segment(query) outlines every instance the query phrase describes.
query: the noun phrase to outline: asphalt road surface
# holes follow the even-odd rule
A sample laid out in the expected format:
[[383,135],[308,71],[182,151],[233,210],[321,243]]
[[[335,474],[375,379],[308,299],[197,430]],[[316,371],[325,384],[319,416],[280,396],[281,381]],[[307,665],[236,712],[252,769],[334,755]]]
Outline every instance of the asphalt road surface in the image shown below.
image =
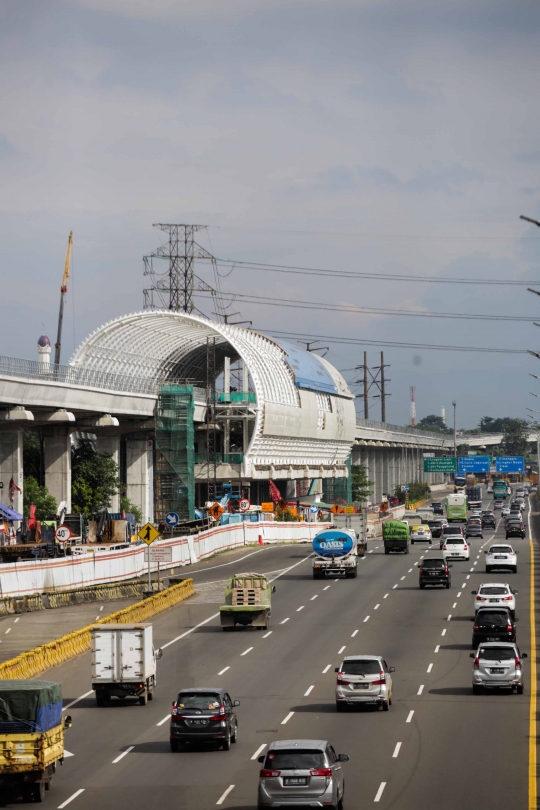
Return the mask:
[[[356,580],[312,580],[308,546],[268,547],[235,564],[232,569],[274,572],[276,589],[273,599],[271,634],[250,630],[224,634],[219,627],[217,609],[222,600],[223,577],[232,573],[230,565],[219,569],[220,558],[198,567],[198,596],[153,620],[156,644],[164,648],[154,701],[145,706],[119,701],[98,709],[90,689],[90,655],[83,655],[41,676],[62,682],[65,705],[75,722],[66,735],[66,748],[72,753],[55,777],[46,799],[48,807],[76,810],[147,810],[151,808],[255,808],[259,766],[255,758],[272,740],[305,738],[330,739],[337,752],[351,756],[345,767],[345,808],[420,808],[493,810],[528,807],[529,681],[522,696],[503,692],[473,696],[471,686],[472,591],[483,581],[509,581],[517,591],[518,643],[523,653],[529,651],[530,540],[511,540],[520,553],[517,574],[485,574],[483,551],[493,539],[505,539],[501,527],[472,542],[471,562],[454,562],[451,589],[419,589],[416,565],[428,552],[427,545],[413,545],[409,555],[384,555],[382,541],[371,541]],[[238,743],[228,751],[205,749],[170,753],[168,730],[171,703],[181,686],[226,686],[233,699],[240,699]],[[390,666],[395,666],[393,705],[387,713],[369,708],[336,714],[334,694],[335,668],[345,653],[382,654]],[[11,807],[18,803],[7,801],[0,806]]]

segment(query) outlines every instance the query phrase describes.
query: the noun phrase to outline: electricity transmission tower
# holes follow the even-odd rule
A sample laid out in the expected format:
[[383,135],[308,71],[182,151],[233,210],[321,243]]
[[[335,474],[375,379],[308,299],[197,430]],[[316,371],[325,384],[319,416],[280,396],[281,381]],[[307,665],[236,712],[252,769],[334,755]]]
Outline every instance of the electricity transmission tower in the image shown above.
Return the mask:
[[[206,292],[211,294],[214,299],[218,317],[225,321],[225,306],[221,292],[215,257],[195,241],[194,234],[207,226],[199,225],[158,223],[153,226],[168,234],[168,243],[149,255],[143,257],[145,276],[150,276],[152,286],[144,290],[144,309],[167,309],[173,311],[191,313],[195,309],[194,292]],[[195,274],[195,260],[206,260],[212,263],[217,288],[212,287]],[[159,272],[154,264],[154,260],[166,260],[169,266],[165,272]]]
[[[363,371],[363,378],[355,382],[363,384],[363,393],[357,395],[357,398],[364,399],[364,418],[369,419],[369,397],[377,398],[381,398],[381,421],[386,423],[386,398],[391,395],[386,392],[386,383],[391,381],[385,377],[385,368],[390,367],[384,363],[384,353],[381,351],[381,364],[370,369],[367,363],[367,352],[364,352],[364,363],[354,369]],[[370,395],[370,391],[373,386],[380,393]]]

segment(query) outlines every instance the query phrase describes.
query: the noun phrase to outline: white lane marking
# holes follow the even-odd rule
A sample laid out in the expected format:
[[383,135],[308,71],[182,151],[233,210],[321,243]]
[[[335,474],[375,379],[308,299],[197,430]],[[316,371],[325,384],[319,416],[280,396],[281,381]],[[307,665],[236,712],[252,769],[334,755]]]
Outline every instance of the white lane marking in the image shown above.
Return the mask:
[[467,582],[463,583],[462,588],[465,588],[466,587],[466,583]]
[[380,547],[378,546],[376,547],[374,548],[377,549]]
[[100,612],[102,612],[104,608],[103,604],[100,608]]
[[406,718],[406,723],[410,723],[412,720],[414,714],[414,710],[411,710],[408,715],[407,720]]
[[284,624],[289,621],[289,618],[284,619],[281,623],[280,621],[280,624]]
[[314,685],[311,685],[307,690],[304,695],[304,697],[310,696],[309,695],[314,688]]
[[368,617],[367,615],[363,621],[364,623],[368,621],[370,617],[370,615],[368,615]]
[[374,550],[369,550],[368,552],[369,554],[374,552],[372,551]]
[[64,802],[60,805],[58,806],[58,810],[61,810],[69,804],[76,798],[86,790],[84,789],[79,789],[70,797]]
[[281,723],[283,725],[287,723],[292,717],[294,715],[294,711],[291,711],[285,718]]
[[338,655],[344,653],[342,652],[346,649],[346,645],[343,645],[338,652]]
[[18,617],[14,619],[14,623],[17,623],[18,622],[20,617]]
[[424,559],[425,555],[423,555],[419,558],[421,559]]
[[472,573],[474,569],[473,568],[472,566],[470,569],[470,570]]
[[462,592],[461,591],[457,593],[457,598],[459,598],[461,596]]
[[87,697],[94,694],[93,690],[90,690],[65,706],[63,707],[62,711],[64,711],[70,708],[77,703]]
[[400,749],[402,745],[402,743],[400,742],[398,742],[395,747],[393,754],[393,758],[397,758],[399,754]]
[[270,635],[271,635],[273,631],[271,631],[267,632],[264,636],[263,634],[262,639],[266,638]]
[[380,786],[374,799],[374,802],[379,802],[381,798],[386,785],[386,782],[381,782]]
[[98,621],[99,619],[99,613],[98,616],[97,615],[95,621]]
[[430,673],[433,667],[433,663],[430,663],[427,669],[427,673]]
[[358,629],[356,630],[351,634],[351,638],[354,638],[357,634],[359,632]]
[[380,603],[378,603],[374,608],[374,610],[376,610],[380,607]]
[[443,629],[441,634],[443,637],[446,633],[446,629]]
[[382,598],[386,599],[387,598],[389,594],[388,593]]
[[312,601],[316,599],[317,597],[318,599],[318,594],[317,594],[313,596],[310,601]]
[[5,632],[5,634],[6,634],[10,633],[12,628],[8,628]]
[[323,587],[323,591],[327,591],[325,590],[329,589],[330,585],[326,586],[324,589]]
[[169,714],[155,725],[160,726],[167,722],[167,721],[171,719],[171,715],[169,712]]
[[241,657],[246,655],[254,648],[252,647],[248,648],[241,654]]
[[251,760],[256,760],[261,753],[266,748],[267,744],[261,744],[260,746],[255,752],[251,758]]
[[454,610],[457,606],[457,602],[455,602],[452,607]]
[[420,685],[419,689],[418,690],[417,695],[421,695],[423,691],[424,687],[424,685]]
[[405,576],[402,576],[401,579],[402,582],[405,578]]
[[326,666],[324,670],[323,668],[322,674],[326,674],[330,668],[331,666],[330,664]]
[[452,614],[449,614],[447,618],[447,621],[450,621],[452,617]]
[[398,586],[398,584],[395,584],[393,587],[393,589],[396,589]]
[[122,760],[129,752],[133,750],[135,746],[129,746],[125,751],[120,754],[117,758],[112,761],[112,764],[115,764]]
[[166,643],[161,645],[161,649],[164,649],[173,644],[179,640],[190,634],[200,627],[208,623],[219,616],[219,612],[214,614],[207,618],[177,637]]
[[338,582],[339,580],[339,578],[334,579],[334,582]]
[[223,675],[226,671],[230,669],[230,666],[227,666],[218,673],[218,675]]
[[408,573],[412,572],[413,568],[412,568],[408,570]]
[[224,802],[227,797],[231,792],[234,789],[235,785],[233,784],[228,787],[216,803],[216,805],[220,805]]
[[437,645],[434,651],[436,653],[438,653],[440,649],[440,645]]
[[304,609],[305,606],[302,606],[298,608],[297,611],[298,612],[299,612]]

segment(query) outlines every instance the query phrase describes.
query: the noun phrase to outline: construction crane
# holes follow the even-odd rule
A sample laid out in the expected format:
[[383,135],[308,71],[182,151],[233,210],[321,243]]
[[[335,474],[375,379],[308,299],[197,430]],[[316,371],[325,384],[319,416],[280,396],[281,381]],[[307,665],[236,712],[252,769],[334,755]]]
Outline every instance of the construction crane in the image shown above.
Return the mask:
[[71,261],[72,239],[73,234],[70,232],[68,240],[68,244],[64,271],[61,288],[61,293],[59,313],[58,323],[57,340],[55,346],[55,357],[54,361],[55,365],[60,365],[61,346],[61,342],[63,319],[64,303],[65,297],[68,287],[69,274]]

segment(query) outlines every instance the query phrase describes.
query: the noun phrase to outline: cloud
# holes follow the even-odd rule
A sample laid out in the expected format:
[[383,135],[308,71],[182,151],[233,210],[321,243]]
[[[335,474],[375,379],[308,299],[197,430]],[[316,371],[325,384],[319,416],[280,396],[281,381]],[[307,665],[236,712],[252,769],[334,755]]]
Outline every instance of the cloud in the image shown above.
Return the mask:
[[412,89],[401,72],[384,70],[378,66],[374,66],[366,72],[363,82],[351,86],[348,91],[351,97],[362,102],[367,102],[378,105],[409,106],[415,106],[427,104],[435,99],[432,95],[422,90]]
[[516,154],[516,159],[521,162],[526,163],[540,163],[540,149],[534,149],[534,150],[523,152],[517,155]]
[[461,164],[457,163],[447,167],[437,166],[430,168],[418,167],[412,176],[405,180],[399,178],[389,170],[381,167],[368,168],[362,167],[351,169],[344,167],[335,167],[320,174],[316,187],[328,191],[341,191],[373,187],[408,193],[421,194],[428,192],[441,192],[447,194],[457,193],[462,186],[475,182],[481,182],[483,178],[480,174],[465,167]]

